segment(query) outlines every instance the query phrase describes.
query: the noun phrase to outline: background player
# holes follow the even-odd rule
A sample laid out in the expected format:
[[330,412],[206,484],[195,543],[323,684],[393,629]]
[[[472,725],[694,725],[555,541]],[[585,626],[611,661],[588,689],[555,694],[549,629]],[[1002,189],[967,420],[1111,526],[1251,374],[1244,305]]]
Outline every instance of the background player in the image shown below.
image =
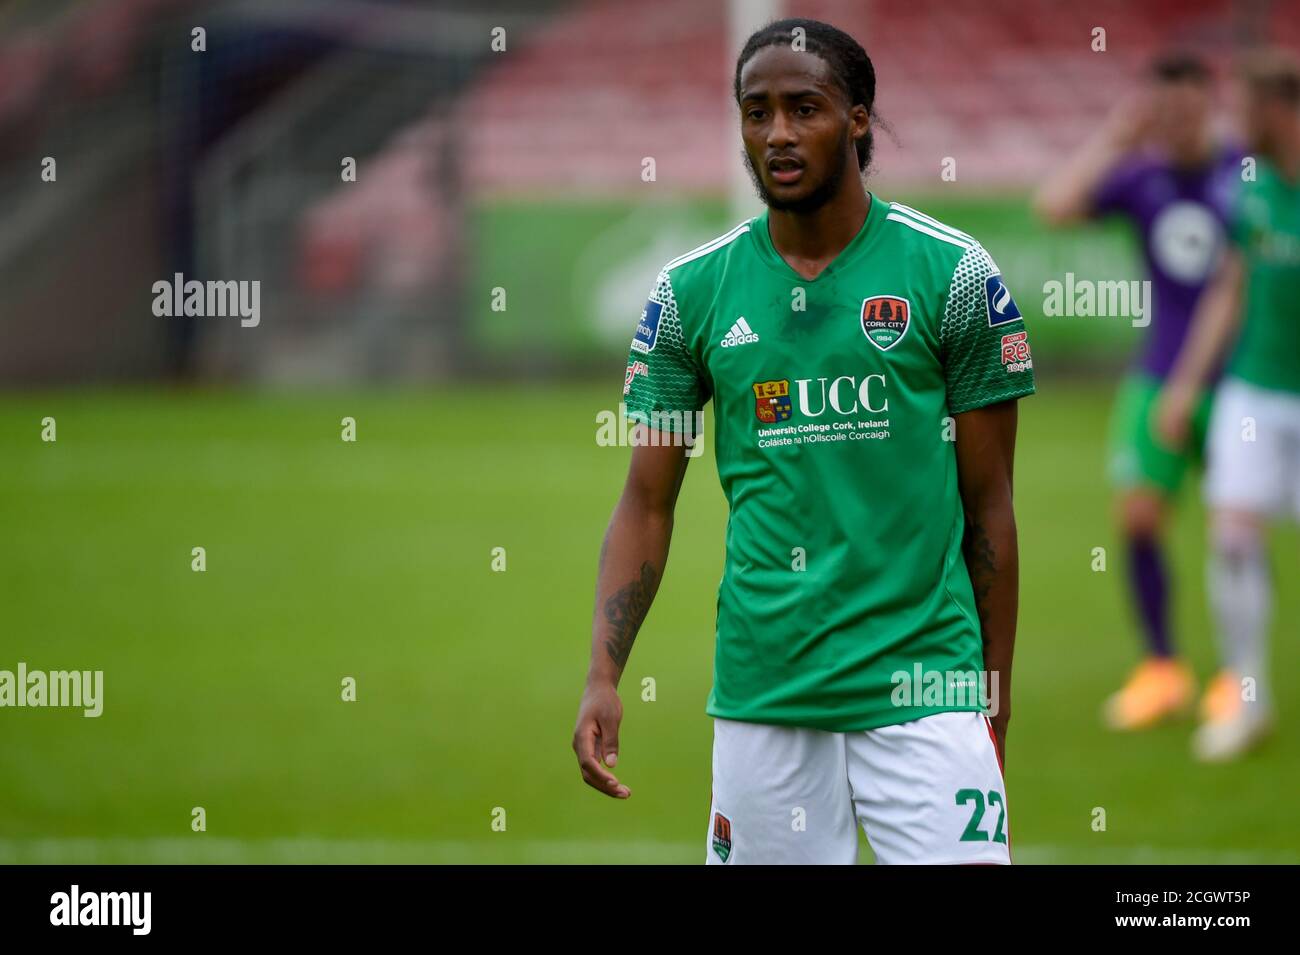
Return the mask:
[[1206,495],[1211,508],[1209,589],[1225,669],[1213,682],[1202,709],[1203,722],[1194,738],[1194,751],[1202,760],[1228,760],[1246,751],[1266,734],[1272,723],[1272,706],[1266,674],[1273,589],[1266,553],[1265,528],[1270,517],[1300,515],[1300,68],[1292,54],[1263,52],[1248,60],[1244,71],[1245,120],[1254,168],[1244,165],[1242,191],[1231,229],[1232,246],[1206,296],[1186,345],[1160,399],[1159,428],[1169,443],[1187,442],[1198,391],[1237,334],[1210,426]]
[[[767,212],[667,264],[656,280],[632,344],[625,405],[640,427],[676,430],[712,398],[719,475],[730,507],[725,574],[719,588],[714,683],[707,710],[715,718],[709,862],[854,862],[860,819],[880,862],[1009,862],[1007,810],[1001,764],[1010,709],[1010,676],[1018,597],[1017,542],[1010,490],[1018,398],[1035,390],[1023,320],[988,253],[972,238],[907,207],[865,193],[860,176],[869,164],[875,77],[870,59],[851,37],[821,22],[777,21],[751,36],[736,62],[735,91],[747,161]],[[622,711],[615,687],[662,577],[686,458],[680,446],[635,446],[630,471],[602,547],[589,674],[573,737],[584,781],[611,797],[631,795],[613,775]],[[900,697],[897,675],[975,673],[988,669],[992,723],[973,693],[946,684],[932,697],[916,685]]]
[[1122,382],[1111,420],[1109,475],[1117,490],[1117,516],[1126,541],[1128,585],[1144,639],[1145,656],[1121,689],[1107,700],[1103,713],[1108,725],[1123,730],[1142,729],[1190,707],[1195,688],[1190,668],[1178,658],[1169,628],[1170,578],[1162,540],[1171,505],[1190,465],[1201,457],[1210,403],[1208,390],[1197,398],[1189,440],[1177,451],[1157,442],[1152,427],[1153,403],[1183,341],[1196,304],[1222,251],[1224,223],[1237,177],[1239,152],[1215,140],[1211,127],[1212,89],[1209,67],[1192,53],[1174,53],[1155,60],[1143,88],[1118,106],[1090,142],[1038,191],[1035,207],[1047,222],[1059,225],[1115,214],[1130,220],[1138,232],[1154,296],[1153,322],[1133,367]]

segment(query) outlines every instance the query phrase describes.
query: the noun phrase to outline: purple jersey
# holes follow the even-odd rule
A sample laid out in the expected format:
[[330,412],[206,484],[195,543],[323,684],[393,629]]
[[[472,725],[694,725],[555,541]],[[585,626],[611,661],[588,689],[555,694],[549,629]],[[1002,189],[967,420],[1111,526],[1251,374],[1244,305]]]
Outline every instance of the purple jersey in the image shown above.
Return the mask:
[[1198,298],[1213,273],[1225,243],[1226,228],[1240,174],[1240,152],[1222,148],[1208,165],[1192,170],[1180,170],[1162,158],[1148,154],[1129,156],[1107,175],[1096,190],[1092,203],[1093,215],[1121,214],[1132,220],[1139,231],[1154,300],[1152,323],[1137,364],[1141,370],[1163,380],[1171,370],[1188,330]]

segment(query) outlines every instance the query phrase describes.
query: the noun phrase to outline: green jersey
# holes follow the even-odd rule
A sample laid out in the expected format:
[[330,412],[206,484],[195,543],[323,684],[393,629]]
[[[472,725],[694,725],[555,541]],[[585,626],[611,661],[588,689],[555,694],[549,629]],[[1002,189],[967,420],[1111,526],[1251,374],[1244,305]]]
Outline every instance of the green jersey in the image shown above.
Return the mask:
[[1231,236],[1243,255],[1246,272],[1245,301],[1240,335],[1228,365],[1228,374],[1262,388],[1300,393],[1300,183],[1287,183],[1265,159],[1258,160],[1256,181],[1243,183]]
[[625,414],[658,430],[688,430],[709,398],[714,402],[714,449],[728,508],[725,570],[718,592],[714,680],[706,712],[726,719],[850,731],[897,723],[942,711],[982,709],[976,693],[953,688],[983,669],[980,626],[962,549],[964,518],[958,488],[952,415],[1034,392],[1032,363],[1023,321],[990,256],[976,240],[905,206],[872,197],[864,227],[816,279],[804,279],[785,262],[771,242],[766,211],[662,268],[634,334],[625,383]]

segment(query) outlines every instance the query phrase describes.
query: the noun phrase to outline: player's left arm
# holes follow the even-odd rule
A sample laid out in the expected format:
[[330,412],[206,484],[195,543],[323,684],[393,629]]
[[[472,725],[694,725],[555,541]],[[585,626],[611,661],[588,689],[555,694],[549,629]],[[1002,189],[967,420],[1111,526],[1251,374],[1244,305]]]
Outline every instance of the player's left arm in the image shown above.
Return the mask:
[[1011,676],[1018,607],[1018,544],[1012,500],[1013,461],[1017,423],[1017,401],[1011,400],[981,407],[956,415],[956,452],[959,488],[965,515],[963,550],[972,585],[981,627],[985,668],[990,687],[995,673],[997,698],[990,701],[990,714],[1001,758],[1005,764],[1005,738],[1011,711]]
[[1018,548],[1012,501],[1012,473],[1017,421],[1017,400],[1035,392],[1033,365],[1025,323],[992,257],[977,243],[964,254],[953,272],[940,332],[949,412],[955,423],[955,451],[959,491],[965,518],[963,549],[980,622],[986,677],[991,693],[996,673],[996,697],[990,701],[990,713],[1000,757],[1005,757],[1005,737],[1011,713],[1011,670],[1018,606]]

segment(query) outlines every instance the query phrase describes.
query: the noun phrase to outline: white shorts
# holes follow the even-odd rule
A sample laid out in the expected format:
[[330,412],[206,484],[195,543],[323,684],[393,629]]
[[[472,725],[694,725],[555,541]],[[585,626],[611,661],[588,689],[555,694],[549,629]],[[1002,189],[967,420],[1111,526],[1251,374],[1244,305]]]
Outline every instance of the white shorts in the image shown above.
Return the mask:
[[714,720],[713,787],[706,852],[708,864],[855,864],[858,857],[857,825],[860,821],[879,864],[1010,863],[1006,790],[988,718],[977,712],[946,712],[876,729],[844,733],[719,719]]
[[1300,519],[1300,395],[1260,388],[1229,377],[1218,387],[1208,433],[1205,497],[1213,507],[1240,510],[1264,516],[1292,516]]

